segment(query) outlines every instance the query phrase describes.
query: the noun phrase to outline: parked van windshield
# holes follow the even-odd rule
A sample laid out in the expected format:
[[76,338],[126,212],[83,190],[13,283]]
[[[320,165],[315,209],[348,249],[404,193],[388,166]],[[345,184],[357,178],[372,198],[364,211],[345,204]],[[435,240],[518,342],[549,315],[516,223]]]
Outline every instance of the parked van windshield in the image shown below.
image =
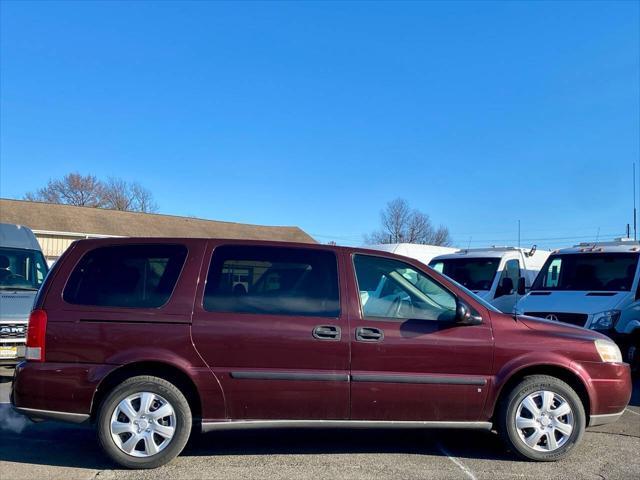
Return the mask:
[[595,290],[604,291],[629,291],[632,286],[638,262],[639,255],[635,253],[586,253],[582,254],[562,254],[550,256],[535,281],[532,290],[558,290],[581,291]]
[[0,289],[6,290],[11,289],[37,290],[42,283],[48,270],[46,262],[41,252],[33,250],[0,247]]
[[453,259],[434,260],[429,264],[433,269],[449,277],[470,290],[490,290],[497,270],[500,262],[500,258],[457,258]]

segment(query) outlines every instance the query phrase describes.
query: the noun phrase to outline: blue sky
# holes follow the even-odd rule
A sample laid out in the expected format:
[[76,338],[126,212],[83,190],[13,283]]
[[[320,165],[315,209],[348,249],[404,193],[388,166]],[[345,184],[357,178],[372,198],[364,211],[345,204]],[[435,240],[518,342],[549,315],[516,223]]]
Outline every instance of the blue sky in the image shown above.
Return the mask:
[[71,171],[136,180],[153,191],[162,213],[262,224],[298,225],[320,240],[359,245],[363,234],[377,228],[380,210],[391,198],[402,197],[448,227],[459,246],[515,243],[518,218],[522,221],[522,242],[554,247],[621,233],[632,219],[632,163],[640,159],[640,10],[638,2],[441,2],[382,3],[58,2],[3,1],[1,7],[1,129],[0,196],[15,198]]

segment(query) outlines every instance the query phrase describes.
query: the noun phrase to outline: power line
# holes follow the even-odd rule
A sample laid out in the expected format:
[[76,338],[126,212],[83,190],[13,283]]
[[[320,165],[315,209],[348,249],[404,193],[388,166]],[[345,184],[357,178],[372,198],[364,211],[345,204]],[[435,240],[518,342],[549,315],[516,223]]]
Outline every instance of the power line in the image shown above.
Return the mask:
[[[593,239],[595,238],[593,234],[589,235],[556,236],[550,237],[532,237],[520,238],[520,242],[544,241],[565,240]],[[322,234],[310,232],[311,236],[330,239],[363,240],[363,235],[357,234],[349,235],[351,234],[343,235]],[[509,237],[509,238],[504,237],[502,238],[489,237],[484,239],[478,239],[470,240],[471,243],[485,243],[508,242],[517,242],[518,238]],[[624,236],[624,233],[618,232],[614,233],[600,233],[599,236],[606,237]],[[453,237],[460,237],[463,235],[457,234],[452,234]]]

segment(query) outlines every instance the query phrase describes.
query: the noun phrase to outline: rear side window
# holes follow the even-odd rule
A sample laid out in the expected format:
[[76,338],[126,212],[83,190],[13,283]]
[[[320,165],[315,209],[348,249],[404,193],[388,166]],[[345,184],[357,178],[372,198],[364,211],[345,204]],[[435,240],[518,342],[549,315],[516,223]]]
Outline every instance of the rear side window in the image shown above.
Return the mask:
[[86,253],[71,275],[62,296],[66,302],[73,304],[113,307],[142,308],[157,308],[167,303],[175,286],[187,254],[187,247],[180,245],[122,245],[98,248]]
[[205,310],[217,312],[228,312],[333,317],[339,316],[339,294],[336,256],[332,252],[274,247],[232,246],[223,246],[215,249],[209,271],[205,290],[204,305]]

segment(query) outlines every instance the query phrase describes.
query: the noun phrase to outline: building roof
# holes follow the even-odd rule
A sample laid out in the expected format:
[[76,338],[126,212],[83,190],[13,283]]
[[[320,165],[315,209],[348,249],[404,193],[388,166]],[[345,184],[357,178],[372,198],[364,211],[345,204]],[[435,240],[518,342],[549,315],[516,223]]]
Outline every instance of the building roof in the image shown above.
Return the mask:
[[288,241],[306,243],[316,243],[312,237],[296,226],[266,226],[207,220],[197,218],[123,211],[6,199],[0,199],[0,222],[24,225],[36,231],[64,232],[79,233],[88,235],[164,237],[198,237]]

